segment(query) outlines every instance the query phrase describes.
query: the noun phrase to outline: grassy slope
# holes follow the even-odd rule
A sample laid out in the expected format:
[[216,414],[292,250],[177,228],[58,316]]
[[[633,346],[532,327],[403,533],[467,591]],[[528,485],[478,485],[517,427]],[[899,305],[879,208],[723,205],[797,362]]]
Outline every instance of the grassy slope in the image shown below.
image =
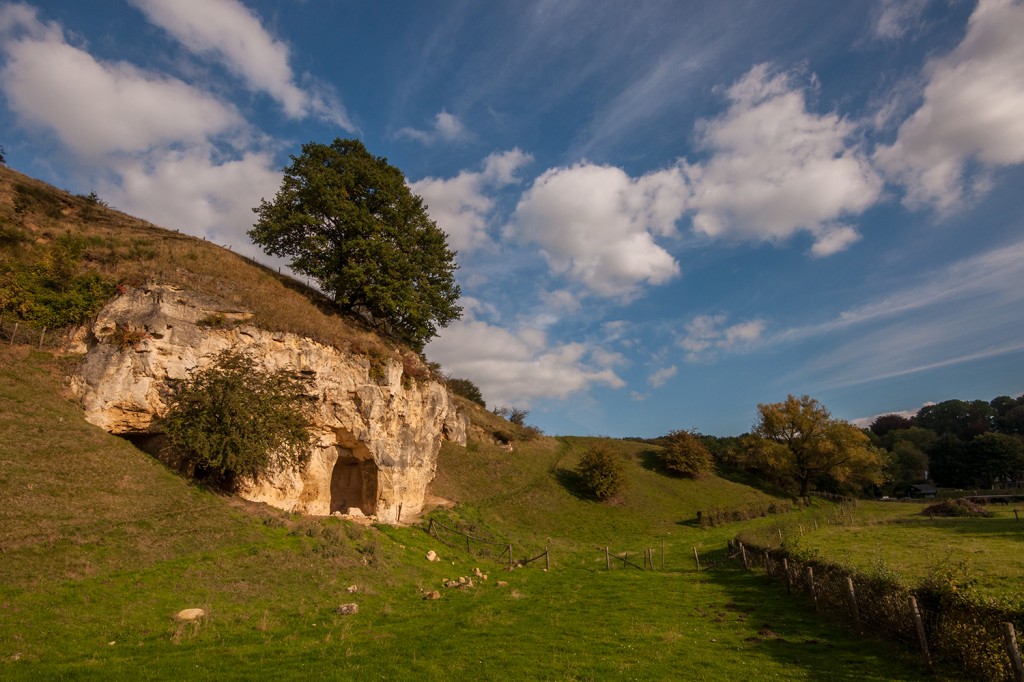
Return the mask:
[[[55,188],[0,165],[0,222],[26,232],[29,240],[5,247],[0,241],[0,259],[31,259],[55,238],[66,233],[85,239],[84,265],[112,279],[131,283],[158,282],[179,286],[254,314],[253,323],[268,330],[295,333],[344,350],[396,354],[403,350],[379,338],[358,321],[336,313],[320,293],[215,244],[171,230],[167,230]],[[20,202],[23,206],[21,215],[16,214],[15,205]]]
[[[738,526],[701,531],[690,521],[697,509],[757,501],[761,493],[715,478],[694,482],[667,479],[651,469],[647,448],[631,442],[611,445],[629,464],[629,489],[612,505],[601,505],[574,495],[570,472],[588,440],[535,438],[509,454],[482,440],[467,450],[445,447],[434,491],[463,503],[442,517],[471,524],[482,534],[513,543],[523,556],[551,541],[555,570],[548,573],[532,568],[496,575],[495,565],[441,544],[418,529],[364,528],[332,519],[304,519],[219,496],[189,485],[128,445],[82,422],[79,409],[60,397],[60,361],[26,348],[0,348],[0,585],[0,678],[30,678],[63,676],[164,678],[335,675],[439,679],[603,679],[608,677],[726,679],[917,679],[917,669],[824,626],[758,579],[728,571],[696,574],[689,569],[690,546],[719,547]],[[0,167],[0,219],[31,236],[0,257],[29,260],[54,237],[68,232],[86,238],[86,265],[118,280],[170,282],[253,312],[257,325],[297,333],[355,352],[379,352],[386,345],[357,323],[328,312],[316,294],[217,246],[131,218]],[[601,544],[634,554],[663,540],[667,547],[667,572],[604,571]],[[472,590],[446,591],[440,601],[424,601],[421,594],[480,565],[493,576]],[[480,434],[528,435],[485,411],[470,408]],[[171,615],[193,605],[211,613],[199,626],[176,624]],[[358,617],[339,616],[333,609],[350,600],[360,604]],[[427,549],[439,549],[446,561],[430,564],[423,559]]]
[[[996,515],[990,518],[929,518],[921,514],[924,503],[860,502],[850,523],[826,527],[820,524],[818,532],[808,532],[798,539],[798,546],[862,569],[870,569],[880,561],[915,584],[936,570],[961,568],[965,576],[976,580],[975,588],[982,594],[1005,597],[1024,603],[1024,563],[1020,559],[1024,541],[1024,520],[1018,521],[1011,507],[989,507]],[[1024,508],[1017,511],[1024,517]]]
[[[3,347],[0,353],[0,486],[6,499],[0,530],[0,678],[35,679],[70,675],[87,678],[235,678],[337,675],[399,679],[597,679],[622,676],[646,679],[920,679],[915,666],[817,622],[806,608],[790,604],[780,590],[738,572],[603,570],[584,541],[600,538],[620,547],[643,531],[700,533],[699,529],[673,526],[679,514],[640,510],[625,495],[619,507],[606,507],[565,495],[548,470],[570,464],[581,442],[541,439],[509,456],[520,466],[505,468],[497,485],[509,485],[522,516],[506,516],[479,500],[455,511],[479,515],[483,531],[525,535],[524,545],[552,533],[559,548],[552,572],[529,568],[506,574],[484,560],[444,546],[418,529],[363,528],[331,519],[303,519],[221,497],[187,484],[120,440],[83,423],[76,407],[61,397],[57,364],[45,354]],[[486,474],[485,444],[465,454],[464,479],[450,474],[457,451],[446,451],[437,489],[472,488]],[[666,492],[647,485],[656,474],[636,465],[629,488],[644,505],[667,501]],[[469,574],[478,565],[493,575],[471,590],[444,590],[441,579]],[[172,617],[180,608],[204,606],[211,616],[198,626],[176,624]],[[553,504],[553,518],[540,528],[527,529],[543,515],[526,513],[527,507]],[[336,605],[355,601],[361,606],[358,616],[338,616]],[[422,590],[442,589],[440,601],[424,601]],[[423,557],[433,547],[445,560],[430,564]],[[625,515],[602,520],[602,508]],[[627,530],[615,543],[619,521]]]

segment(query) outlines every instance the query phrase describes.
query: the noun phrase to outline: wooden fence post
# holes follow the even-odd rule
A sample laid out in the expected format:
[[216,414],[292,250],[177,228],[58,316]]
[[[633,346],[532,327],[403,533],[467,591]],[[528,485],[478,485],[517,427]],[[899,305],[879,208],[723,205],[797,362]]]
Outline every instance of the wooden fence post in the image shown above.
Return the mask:
[[766,574],[771,575],[770,557],[767,549],[763,550],[764,565]]
[[1019,522],[1020,519],[1019,518],[1018,510],[1016,509],[1014,509],[1015,519]]
[[783,556],[783,571],[786,579],[787,587],[787,593],[791,594],[792,590],[792,576],[789,567],[787,558]]
[[1012,622],[1004,623],[1005,632],[1004,630],[1006,648],[1013,664],[1015,677],[1016,682],[1024,682],[1024,665],[1018,645],[1014,626]]
[[13,332],[12,333],[10,345],[12,346],[14,345],[16,336],[20,322],[16,321]]
[[740,542],[739,545],[741,552],[743,563],[745,569],[749,569],[749,563],[746,551],[744,546],[742,542]]
[[661,568],[664,572],[665,568],[665,542],[663,538],[661,545]]
[[606,563],[606,570],[611,570],[610,565],[610,554],[609,547],[607,546],[605,547]]
[[848,596],[850,604],[851,614],[854,620],[858,632],[862,631],[858,605],[857,602],[852,577],[848,576],[846,577]]
[[513,566],[512,549],[512,545],[508,544],[507,548],[508,554],[508,570],[512,570]]
[[433,532],[434,520],[432,517],[429,522],[428,529],[427,531],[428,535],[432,535]]
[[39,350],[42,350],[45,336],[47,329],[44,325],[40,337],[39,346]]
[[545,560],[545,570],[550,570],[550,542],[546,543]]
[[811,595],[814,609],[817,613],[818,610],[818,602],[815,589],[813,571],[813,567],[807,565],[806,574],[806,578],[809,590]]
[[783,543],[783,535],[781,527],[777,528],[779,540],[780,548]]
[[698,552],[695,546],[692,547],[696,565],[696,571],[698,572],[701,570],[699,556]]
[[910,600],[911,610],[922,651],[923,656],[926,666],[931,670],[932,663],[923,622],[921,617],[916,598],[911,595]]

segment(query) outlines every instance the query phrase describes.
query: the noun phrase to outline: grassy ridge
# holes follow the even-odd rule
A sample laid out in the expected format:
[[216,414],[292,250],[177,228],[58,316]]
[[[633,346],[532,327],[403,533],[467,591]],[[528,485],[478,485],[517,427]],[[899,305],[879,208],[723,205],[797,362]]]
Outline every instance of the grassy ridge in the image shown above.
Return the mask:
[[[558,548],[552,572],[529,568],[507,573],[481,559],[443,545],[417,528],[366,528],[334,519],[306,519],[215,495],[179,479],[122,441],[82,422],[78,408],[61,398],[58,364],[46,354],[4,347],[0,349],[0,487],[8,500],[0,525],[0,677],[7,679],[55,678],[234,679],[272,676],[287,679],[317,675],[395,679],[808,679],[922,679],[916,665],[821,624],[777,589],[739,572],[604,570],[590,541],[624,544],[636,533],[674,532],[697,538],[701,530],[676,524],[690,505],[659,511],[681,488],[643,467],[637,444],[622,444],[623,456],[634,457],[630,491],[615,507],[576,498],[554,475],[572,462],[585,441],[537,439],[509,456],[507,467],[489,471],[499,452],[445,450],[437,489],[453,494],[459,486],[469,499],[452,513],[476,515],[481,528],[526,545],[550,534]],[[444,589],[441,580],[470,574],[478,566],[492,575],[469,590]],[[195,605],[209,610],[209,617],[197,625],[175,623],[173,613]],[[357,616],[340,616],[334,609],[346,601],[360,604]],[[439,551],[443,561],[430,563],[423,557],[430,548]],[[440,601],[423,600],[424,590],[442,590]],[[553,519],[528,509],[552,504]],[[453,465],[464,465],[465,477],[452,473]],[[602,520],[602,509],[621,514]],[[614,542],[620,521],[627,530]],[[522,514],[504,514],[510,503]]]

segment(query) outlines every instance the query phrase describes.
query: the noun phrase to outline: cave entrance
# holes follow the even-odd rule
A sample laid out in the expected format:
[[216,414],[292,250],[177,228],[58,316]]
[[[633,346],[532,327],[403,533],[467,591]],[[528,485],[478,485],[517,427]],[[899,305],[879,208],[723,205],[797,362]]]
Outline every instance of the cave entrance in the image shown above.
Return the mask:
[[377,468],[373,460],[362,460],[354,456],[351,450],[339,448],[339,457],[332,471],[330,493],[331,493],[330,512],[339,511],[344,514],[350,508],[358,508],[367,516],[374,514],[376,510],[376,494]]

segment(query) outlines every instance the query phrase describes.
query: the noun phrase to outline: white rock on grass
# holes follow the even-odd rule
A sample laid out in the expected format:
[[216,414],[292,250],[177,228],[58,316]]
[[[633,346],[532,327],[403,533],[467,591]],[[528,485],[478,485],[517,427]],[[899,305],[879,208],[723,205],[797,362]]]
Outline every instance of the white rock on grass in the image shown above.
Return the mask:
[[195,621],[204,618],[206,614],[205,610],[200,608],[189,608],[181,611],[176,614],[175,618],[180,621]]

